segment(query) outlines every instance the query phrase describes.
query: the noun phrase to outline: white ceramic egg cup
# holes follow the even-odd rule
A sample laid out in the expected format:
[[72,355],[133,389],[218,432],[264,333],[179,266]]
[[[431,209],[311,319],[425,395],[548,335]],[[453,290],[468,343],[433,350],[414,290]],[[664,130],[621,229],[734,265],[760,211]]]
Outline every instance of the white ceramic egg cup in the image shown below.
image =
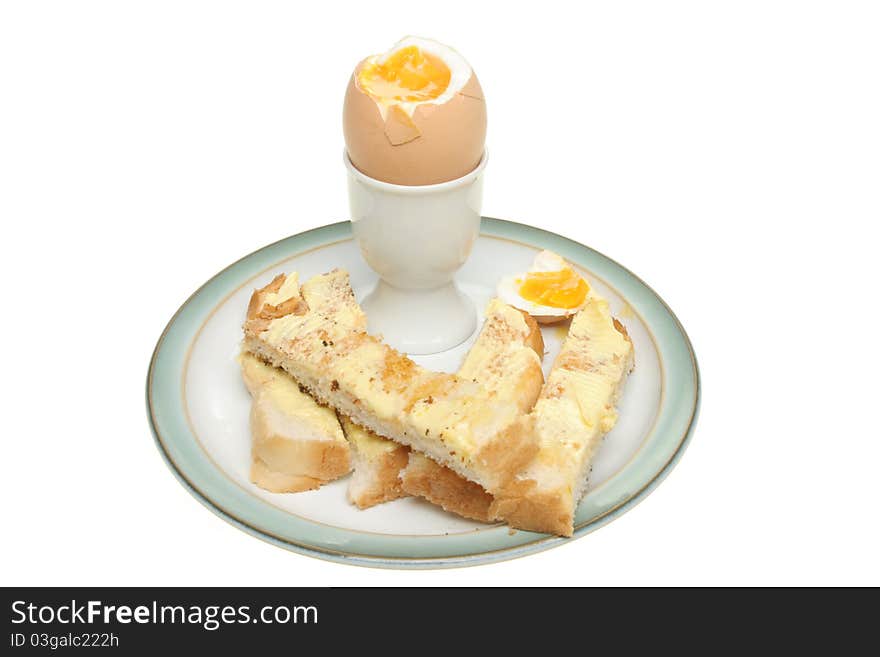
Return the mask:
[[370,332],[381,335],[388,344],[405,353],[420,355],[438,353],[459,345],[472,335],[477,325],[477,311],[472,301],[460,291],[454,280],[454,273],[465,263],[479,234],[482,199],[483,175],[487,160],[486,152],[474,171],[458,179],[437,184],[418,186],[406,186],[386,183],[367,176],[354,167],[346,152],[344,159],[348,172],[348,186],[353,234],[367,263],[381,277],[375,288],[361,303],[367,317]]

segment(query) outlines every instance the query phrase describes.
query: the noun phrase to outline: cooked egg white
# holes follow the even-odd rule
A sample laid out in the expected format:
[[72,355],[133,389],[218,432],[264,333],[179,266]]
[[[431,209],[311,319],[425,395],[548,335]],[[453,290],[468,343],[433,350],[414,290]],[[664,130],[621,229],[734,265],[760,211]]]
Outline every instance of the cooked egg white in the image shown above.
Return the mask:
[[461,55],[451,48],[435,41],[414,36],[410,36],[401,40],[385,53],[367,58],[356,75],[356,85],[371,96],[378,105],[383,118],[387,118],[388,109],[394,105],[411,117],[419,105],[443,105],[461,91],[472,75],[471,68]]

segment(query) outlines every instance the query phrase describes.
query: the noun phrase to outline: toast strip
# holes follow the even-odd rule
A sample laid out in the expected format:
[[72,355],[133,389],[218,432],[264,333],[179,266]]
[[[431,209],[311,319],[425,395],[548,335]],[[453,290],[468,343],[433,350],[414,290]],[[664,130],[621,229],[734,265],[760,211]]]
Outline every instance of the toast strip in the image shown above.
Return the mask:
[[530,416],[541,445],[539,453],[505,490],[496,495],[490,509],[491,514],[516,528],[572,536],[575,508],[586,488],[593,459],[605,434],[612,429],[617,419],[616,405],[626,376],[633,367],[633,348],[625,329],[610,313],[608,302],[592,293],[586,305],[573,319],[566,339]]
[[[261,361],[251,354],[243,353],[239,357],[243,379],[253,399],[250,417],[252,441],[252,461],[250,476],[251,482],[272,493],[293,493],[316,489],[323,484],[347,474],[351,469],[350,445],[344,440],[340,440],[341,428],[334,411],[321,406],[299,388],[286,373]],[[282,300],[299,298],[298,276],[294,275],[284,278],[276,277],[266,288],[262,300],[267,316],[281,314],[290,309],[290,301],[286,308]],[[351,313],[350,322],[363,328],[367,323],[363,314]]]
[[409,448],[379,436],[355,424],[349,419],[343,416],[340,423],[352,449],[354,472],[348,486],[348,497],[350,502],[363,509],[408,495],[402,488],[399,476],[401,469],[406,466],[410,452]]
[[299,291],[288,285],[288,277],[282,275],[252,296],[245,328],[245,349],[287,372],[315,397],[373,432],[424,453],[490,492],[499,490],[537,453],[538,441],[532,433],[525,430],[516,404],[498,399],[478,383],[452,375],[428,371],[362,329],[353,327],[352,315],[360,312],[345,271],[337,270],[309,279]]
[[[528,413],[538,397],[543,383],[541,364],[544,347],[540,329],[532,317],[494,298],[487,307],[485,323],[476,341],[468,353],[458,373],[460,377],[478,382],[499,399],[512,401],[520,413]],[[447,468],[416,452],[410,452],[407,466],[399,475],[405,493],[422,497],[446,510],[474,520],[489,522],[493,519],[489,511],[493,498],[487,491],[475,483],[462,478]]]
[[343,434],[334,410],[319,405],[308,395],[302,392],[297,385],[286,373],[262,362],[251,354],[241,354],[240,361],[243,378],[252,398],[250,418],[252,445],[251,481],[265,490],[278,493],[300,492],[317,488],[322,484],[345,475],[351,470],[350,447]]

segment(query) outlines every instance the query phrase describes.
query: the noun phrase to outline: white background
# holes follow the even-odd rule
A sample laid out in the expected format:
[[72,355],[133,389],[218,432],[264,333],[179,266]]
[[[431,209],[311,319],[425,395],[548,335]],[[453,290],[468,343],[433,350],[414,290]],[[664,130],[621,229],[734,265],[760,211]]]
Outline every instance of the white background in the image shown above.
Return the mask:
[[[877,227],[880,211],[880,25],[875,3],[803,2],[424,3],[382,2],[5,2],[0,9],[0,212],[3,292],[2,541],[0,584],[128,585],[880,584],[877,474],[880,470]],[[490,160],[483,213],[530,223],[587,243],[630,267],[665,297],[691,335],[703,371],[703,404],[695,437],[680,464],[649,498],[605,529],[549,552],[497,565],[441,572],[391,572],[331,564],[283,551],[236,530],[209,512],[179,485],[155,449],[144,410],[144,380],[153,345],[173,312],[198,285],[234,259],[278,238],[347,217],[340,116],[344,89],[355,62],[412,32],[454,45],[478,72],[488,103]]]

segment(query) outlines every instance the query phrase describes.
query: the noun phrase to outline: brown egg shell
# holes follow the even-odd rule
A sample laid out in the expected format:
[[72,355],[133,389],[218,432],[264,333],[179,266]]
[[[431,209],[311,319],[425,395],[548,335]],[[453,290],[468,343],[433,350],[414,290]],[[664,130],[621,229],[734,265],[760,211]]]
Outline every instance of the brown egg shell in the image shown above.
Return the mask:
[[343,112],[343,127],[347,151],[353,165],[367,176],[389,183],[412,186],[440,183],[460,178],[475,169],[483,155],[487,123],[485,103],[482,90],[474,73],[460,91],[444,105],[419,105],[411,118],[397,108],[392,108],[384,121],[375,101],[357,86],[355,79],[362,62],[350,80],[345,98]]
[[576,311],[570,314],[556,315],[531,315],[536,322],[542,325],[548,325],[559,324],[572,318],[576,312]]

